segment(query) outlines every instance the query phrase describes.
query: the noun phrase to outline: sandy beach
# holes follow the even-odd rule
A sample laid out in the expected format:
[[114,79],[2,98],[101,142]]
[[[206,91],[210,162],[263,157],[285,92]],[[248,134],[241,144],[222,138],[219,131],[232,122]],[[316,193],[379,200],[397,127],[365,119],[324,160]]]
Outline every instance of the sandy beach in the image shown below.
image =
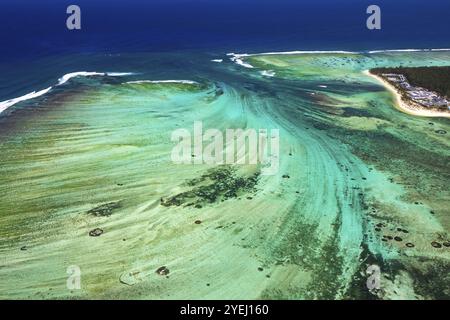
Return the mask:
[[392,85],[387,81],[380,77],[371,73],[368,69],[363,72],[366,75],[371,77],[382,83],[394,96],[396,102],[395,107],[399,110],[405,113],[412,115],[426,117],[441,117],[450,118],[450,112],[445,112],[427,109],[418,107],[405,102],[402,98],[400,92]]

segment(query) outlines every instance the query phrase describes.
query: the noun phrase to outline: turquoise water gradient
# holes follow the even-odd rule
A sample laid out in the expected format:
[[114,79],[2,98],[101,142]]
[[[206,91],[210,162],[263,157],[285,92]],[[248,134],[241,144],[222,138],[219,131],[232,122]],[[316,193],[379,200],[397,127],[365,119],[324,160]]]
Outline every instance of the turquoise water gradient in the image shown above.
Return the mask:
[[[53,87],[49,94],[11,106],[0,116],[0,229],[2,261],[0,291],[1,298],[174,299],[425,299],[448,298],[446,272],[449,266],[449,159],[448,119],[410,116],[397,110],[393,96],[380,83],[364,74],[364,70],[377,66],[418,65],[449,65],[449,51],[438,52],[340,53],[281,55],[256,55],[244,59],[255,68],[246,68],[230,61],[229,56],[210,54],[124,54],[96,60],[96,72],[133,72],[125,75],[77,77],[60,86],[55,85],[57,77],[47,80]],[[249,128],[280,129],[280,169],[274,176],[261,176],[261,166],[177,165],[169,159],[174,144],[170,139],[173,130],[184,128],[191,130],[195,121],[202,121],[205,129]],[[381,268],[382,286],[379,291],[368,291],[366,270],[374,264]],[[75,265],[81,269],[82,290],[68,290],[66,269]],[[130,80],[195,80],[198,84],[174,83],[134,83]],[[53,59],[52,71],[69,60]],[[170,270],[167,277],[156,272],[163,266]],[[98,238],[89,235],[96,228],[104,231]],[[79,58],[88,65],[93,56]],[[210,59],[224,59],[219,64]]]

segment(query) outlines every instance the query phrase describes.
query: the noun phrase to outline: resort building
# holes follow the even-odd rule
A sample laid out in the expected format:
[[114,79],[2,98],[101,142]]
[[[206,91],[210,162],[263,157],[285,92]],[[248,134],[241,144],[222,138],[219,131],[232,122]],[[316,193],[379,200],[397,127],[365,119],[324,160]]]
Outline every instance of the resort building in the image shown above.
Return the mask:
[[405,90],[410,99],[419,104],[428,108],[436,107],[440,108],[447,107],[450,111],[450,101],[442,97],[435,92],[425,89],[426,88],[412,86],[407,80],[405,76],[401,74],[386,73],[381,75],[385,78],[390,82],[394,83],[400,87]]

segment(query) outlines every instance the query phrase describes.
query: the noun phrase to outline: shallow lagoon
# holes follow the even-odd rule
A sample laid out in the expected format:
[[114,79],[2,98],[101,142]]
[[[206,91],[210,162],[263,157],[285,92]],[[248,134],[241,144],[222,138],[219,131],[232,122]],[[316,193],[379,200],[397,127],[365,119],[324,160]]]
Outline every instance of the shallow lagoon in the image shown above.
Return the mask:
[[[449,242],[449,137],[436,131],[450,131],[448,119],[425,119],[404,114],[393,108],[394,98],[378,83],[361,72],[375,66],[449,65],[450,52],[392,52],[388,53],[269,55],[258,55],[244,58],[254,69],[245,68],[227,61],[187,67],[197,84],[177,83],[126,83],[146,79],[146,75],[75,78],[41,97],[18,104],[6,111],[0,118],[0,195],[1,278],[0,295],[6,298],[44,298],[241,299],[264,298],[277,299],[332,298],[448,298],[449,248],[442,245]],[[280,170],[276,176],[258,176],[259,166],[174,165],[170,160],[170,133],[177,128],[191,128],[194,121],[201,121],[209,128],[280,128]],[[367,292],[365,270],[372,264],[380,265],[382,273],[382,290],[375,294]],[[80,266],[82,290],[68,290],[66,268],[72,265]],[[185,193],[195,196],[168,206],[167,199],[185,199]],[[204,197],[205,185],[214,191],[214,197]],[[96,227],[104,232],[98,237],[88,236]],[[442,244],[440,248],[432,247],[433,241]],[[157,272],[164,265],[170,272]],[[217,182],[228,181],[219,187]]]

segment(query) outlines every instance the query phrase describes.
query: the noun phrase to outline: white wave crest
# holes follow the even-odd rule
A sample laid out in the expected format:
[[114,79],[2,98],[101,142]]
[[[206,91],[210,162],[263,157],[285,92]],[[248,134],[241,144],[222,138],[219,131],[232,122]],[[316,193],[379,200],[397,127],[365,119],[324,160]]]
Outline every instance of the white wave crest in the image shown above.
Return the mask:
[[257,53],[253,54],[244,54],[240,55],[246,57],[250,56],[267,55],[286,55],[307,54],[357,54],[360,52],[349,51],[345,51],[335,50],[333,51],[294,51],[274,52]]
[[[88,76],[123,76],[132,75],[135,73],[115,72],[92,72],[81,71],[77,72],[74,72],[66,74],[59,78],[56,87],[67,83],[70,79],[81,76],[87,77]],[[36,92],[36,91],[31,92],[20,97],[15,98],[0,102],[0,113],[19,102],[29,100],[43,95],[49,92],[53,88],[52,86],[45,89]]]
[[232,53],[228,53],[227,55],[232,57],[243,58],[252,56],[271,55],[287,55],[310,54],[362,54],[367,53],[371,54],[374,53],[397,52],[416,52],[439,51],[450,51],[450,48],[439,48],[433,49],[387,49],[383,50],[361,51],[357,51],[335,50],[323,50],[309,51],[305,50],[287,51],[273,52],[251,53],[244,53],[240,54]]
[[450,49],[443,48],[441,49],[398,49],[382,50],[378,50],[368,51],[368,53],[372,54],[376,53],[380,53],[403,52],[421,52],[440,51],[450,51]]
[[106,72],[106,76],[118,77],[123,76],[135,75],[137,73],[129,72]]
[[81,71],[79,72],[75,72],[66,74],[61,77],[58,81],[58,86],[67,83],[70,79],[81,76],[85,77],[90,76],[104,76],[107,74],[105,73],[91,72]]
[[226,55],[229,56],[230,56],[230,60],[233,62],[246,68],[250,68],[250,69],[254,68],[251,64],[244,62],[243,58],[250,56],[251,55],[245,54],[240,54],[230,53]]
[[19,102],[24,101],[38,97],[43,95],[50,91],[53,87],[49,87],[45,89],[37,92],[35,91],[32,92],[24,95],[23,96],[0,102],[0,113],[7,109],[8,108]]
[[277,55],[289,55],[312,54],[374,54],[378,53],[399,52],[410,52],[443,51],[450,51],[450,49],[443,48],[445,49],[397,49],[383,50],[361,51],[352,51],[338,50],[334,50],[304,51],[287,51],[275,52],[251,53],[244,53],[240,54],[234,53],[228,53],[227,56],[229,56],[231,61],[237,64],[247,68],[255,68],[252,65],[244,61],[244,58],[254,56]]
[[80,72],[75,72],[66,74],[62,77],[60,78],[58,84],[56,85],[62,85],[69,81],[69,80],[73,78],[83,76],[81,77],[98,76],[109,76],[116,77],[132,75],[135,73],[125,72],[103,72],[105,73],[100,72],[96,72],[78,71]]

